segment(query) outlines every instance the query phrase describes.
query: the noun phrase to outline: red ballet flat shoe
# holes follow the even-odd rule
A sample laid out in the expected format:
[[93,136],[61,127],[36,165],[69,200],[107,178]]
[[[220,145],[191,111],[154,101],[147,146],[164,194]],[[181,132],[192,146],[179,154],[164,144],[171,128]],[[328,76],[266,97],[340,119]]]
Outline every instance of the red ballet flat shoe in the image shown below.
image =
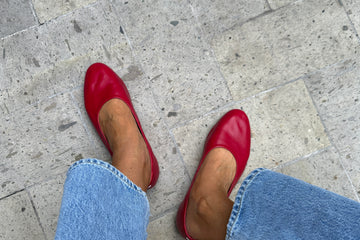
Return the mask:
[[84,87],[84,100],[87,113],[103,142],[112,156],[112,152],[110,146],[103,132],[101,131],[99,123],[99,113],[103,105],[108,101],[115,98],[121,99],[129,107],[146,144],[151,160],[151,180],[148,189],[152,188],[157,182],[159,174],[159,169],[157,160],[153,153],[150,145],[142,129],[140,122],[134,109],[131,100],[129,93],[124,83],[118,75],[103,63],[95,63],[89,67],[86,73]]
[[229,196],[243,172],[250,154],[250,139],[251,135],[249,121],[246,115],[242,110],[234,109],[225,114],[210,131],[206,139],[204,147],[203,154],[193,179],[189,189],[177,212],[176,224],[179,231],[186,239],[193,240],[187,231],[185,221],[190,192],[199,170],[205,158],[210,151],[215,148],[224,148],[231,152],[236,161],[236,173],[233,181],[228,191],[228,196]]

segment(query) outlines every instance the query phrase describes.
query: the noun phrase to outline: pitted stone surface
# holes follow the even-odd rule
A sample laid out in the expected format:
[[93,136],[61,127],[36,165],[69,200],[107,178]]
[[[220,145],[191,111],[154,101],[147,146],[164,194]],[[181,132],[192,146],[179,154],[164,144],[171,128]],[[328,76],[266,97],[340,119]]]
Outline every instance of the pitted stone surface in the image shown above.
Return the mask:
[[[0,151],[0,156],[3,168],[8,169],[2,173],[2,184],[10,187],[12,191],[17,191],[34,184],[39,183],[54,175],[65,172],[70,165],[77,160],[81,159],[85,154],[93,155],[94,153],[91,146],[77,110],[69,93],[50,98],[31,106],[25,108],[15,116],[5,116],[0,123],[1,131],[1,140],[4,151]],[[9,190],[6,186],[5,188],[0,188],[0,197],[6,196]]]
[[[355,28],[358,34],[359,34],[360,30],[360,8],[359,3],[355,0],[343,0],[338,2],[340,2],[343,4],[346,11],[346,12],[354,25]],[[350,28],[352,27],[350,26],[349,26]]]
[[292,3],[298,1],[296,0],[268,0],[269,4],[272,10],[273,9],[277,9],[285,6]]
[[360,22],[358,17],[360,2],[352,0],[297,1],[293,0],[212,1],[196,0],[182,1],[72,0],[66,1],[17,0],[0,2],[0,118],[0,216],[0,235],[8,239],[50,239],[54,237],[58,213],[61,202],[62,186],[69,165],[82,158],[97,158],[110,162],[111,158],[88,118],[83,103],[83,86],[86,69],[94,62],[105,62],[125,81],[146,135],[159,162],[160,174],[158,184],[148,192],[151,215],[148,229],[149,239],[183,239],[174,227],[177,208],[186,193],[200,158],[205,138],[213,124],[227,111],[233,108],[243,109],[249,116],[252,129],[251,155],[245,172],[230,197],[234,198],[243,178],[256,167],[266,167],[298,178],[360,202],[359,91],[359,40]]
[[[229,106],[205,117],[192,122],[187,125],[172,130],[181,153],[184,158],[185,163],[190,176],[194,174],[201,156],[204,141],[208,132],[218,119],[230,109],[243,109],[248,116],[250,121],[252,134],[251,141],[252,141],[250,157],[244,174],[245,176],[256,168],[261,167],[273,168],[297,158],[325,148],[330,144],[322,124],[306,88],[303,81],[300,80],[277,89]],[[288,101],[291,97],[292,101]]]
[[175,220],[176,215],[176,211],[172,211],[166,215],[159,218],[150,222],[147,229],[148,233],[148,240],[167,239],[178,240],[182,240],[184,239],[178,232],[176,228],[174,218]]
[[333,0],[322,1],[307,0],[296,2],[285,8],[280,9],[233,28],[213,39],[212,44],[219,63],[232,95],[234,99],[243,99],[268,89],[297,78],[345,59],[349,58],[358,52],[359,42],[354,31],[350,26],[348,18],[342,7]]
[[96,2],[96,0],[59,0],[55,1],[37,0],[33,0],[33,4],[37,15],[39,19],[40,23],[51,20],[51,19],[70,12],[80,7]]
[[[191,7],[185,2],[161,2],[151,3],[136,1],[123,2],[113,1],[119,13],[121,13],[125,31],[131,42],[137,60],[141,65],[148,79],[150,80],[156,103],[169,126],[173,126],[177,124],[194,118],[208,111],[212,110],[229,101],[231,97],[213,56],[211,49],[201,37],[201,32],[196,26],[196,19],[191,13]],[[158,14],[159,10],[163,14]]]
[[360,115],[360,58],[356,56],[352,59],[340,63],[324,71],[320,71],[311,75],[306,79],[306,83],[313,97],[315,103],[326,127],[330,138],[333,143],[338,149],[341,156],[340,161],[343,162],[345,168],[348,172],[358,194],[360,193]]
[[353,188],[339,160],[339,156],[334,147],[329,148],[309,157],[295,161],[276,170],[279,172],[302,180],[306,182],[336,193],[352,199],[357,201],[357,198]]
[[37,21],[32,11],[31,6],[31,0],[10,0],[6,1],[0,1],[0,39],[14,33],[28,28],[37,24]]
[[34,239],[45,240],[45,237],[39,225],[35,212],[28,195],[24,190],[20,192],[0,200],[0,213],[1,217],[0,224],[0,235],[2,239]]
[[[115,67],[129,61],[123,57],[131,57],[129,54],[122,55],[123,49],[129,52],[125,36],[118,31],[119,22],[110,5],[100,2],[85,9],[76,11],[63,17],[17,34],[1,42],[5,57],[0,61],[4,78],[0,80],[2,84],[0,91],[0,105],[11,112],[55,94],[74,88],[82,83],[86,69],[91,63],[98,61],[109,63]],[[117,31],[113,31],[115,27]]]
[[40,222],[44,230],[47,239],[54,239],[56,230],[58,215],[59,217],[59,211],[62,203],[58,200],[62,198],[63,189],[63,185],[65,181],[66,175],[65,173],[56,176],[56,177],[50,180],[34,186],[29,189],[30,194],[38,214]]
[[231,0],[214,0],[210,1],[204,0],[192,0],[190,1],[193,13],[198,20],[200,28],[204,31],[204,35],[205,39],[210,41],[211,39],[220,33],[232,27],[233,25],[246,22],[246,21],[263,13],[270,10],[269,6],[265,0],[254,0],[250,1],[242,0],[235,1]]

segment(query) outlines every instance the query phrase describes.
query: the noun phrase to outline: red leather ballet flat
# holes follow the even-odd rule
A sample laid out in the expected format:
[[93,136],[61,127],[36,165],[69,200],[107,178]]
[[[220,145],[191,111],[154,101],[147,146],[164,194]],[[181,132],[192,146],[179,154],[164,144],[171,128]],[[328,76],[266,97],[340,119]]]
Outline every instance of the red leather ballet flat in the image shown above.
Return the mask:
[[101,131],[99,123],[99,113],[102,106],[108,101],[115,98],[120,99],[126,103],[130,109],[145,142],[151,159],[151,180],[148,189],[152,188],[157,182],[159,174],[159,169],[157,160],[153,153],[150,145],[142,129],[140,122],[134,109],[131,100],[129,93],[124,83],[118,75],[103,63],[95,63],[89,67],[86,73],[84,87],[84,101],[86,110],[92,122],[103,142],[112,156],[112,152],[110,146],[103,132]]
[[238,109],[234,109],[225,114],[210,131],[206,139],[204,147],[203,154],[193,179],[189,189],[185,197],[178,210],[176,221],[177,227],[179,231],[186,239],[193,240],[187,231],[185,221],[190,192],[199,170],[205,158],[210,151],[215,148],[224,148],[232,153],[236,161],[236,173],[233,181],[228,191],[228,196],[229,196],[243,172],[250,154],[250,140],[251,136],[249,120],[244,112]]

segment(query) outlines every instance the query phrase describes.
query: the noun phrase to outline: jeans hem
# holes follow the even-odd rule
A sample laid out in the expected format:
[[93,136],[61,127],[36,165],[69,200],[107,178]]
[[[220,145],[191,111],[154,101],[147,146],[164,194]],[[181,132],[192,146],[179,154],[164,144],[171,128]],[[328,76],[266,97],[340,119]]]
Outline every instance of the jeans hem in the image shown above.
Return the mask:
[[268,170],[264,168],[259,168],[254,170],[246,177],[246,178],[241,185],[237,194],[235,200],[231,214],[227,226],[227,230],[226,239],[230,239],[231,235],[232,235],[233,227],[236,226],[236,220],[238,219],[241,212],[242,204],[244,195],[246,191],[246,190],[255,178],[262,172]]
[[85,159],[82,159],[76,162],[72,165],[70,167],[67,173],[68,176],[71,172],[71,171],[80,166],[85,164],[88,165],[94,165],[98,167],[100,167],[108,171],[130,188],[138,192],[144,196],[146,197],[146,193],[139,187],[128,178],[116,168],[110,164],[101,160],[100,160],[93,158],[89,158]]

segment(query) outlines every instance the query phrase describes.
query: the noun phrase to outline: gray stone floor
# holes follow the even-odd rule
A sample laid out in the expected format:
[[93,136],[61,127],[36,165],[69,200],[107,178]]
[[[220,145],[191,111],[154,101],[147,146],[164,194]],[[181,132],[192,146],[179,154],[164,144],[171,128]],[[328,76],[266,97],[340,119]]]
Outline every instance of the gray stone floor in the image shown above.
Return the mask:
[[158,185],[148,193],[152,213],[148,230],[150,239],[181,239],[174,226],[174,219],[178,205],[185,194],[200,157],[205,136],[213,124],[229,109],[240,108],[248,114],[252,128],[252,145],[251,154],[245,174],[257,167],[266,167],[290,175],[358,201],[360,194],[360,52],[360,2],[353,0],[210,0],[166,1],[64,0],[56,1],[34,0],[0,1],[0,239],[52,239],[55,232],[63,185],[67,168],[78,159],[92,157],[109,161],[110,157],[95,132],[84,110],[83,95],[83,81],[86,69],[93,62],[104,62],[113,68],[126,82],[147,136],[159,161],[161,172]]

